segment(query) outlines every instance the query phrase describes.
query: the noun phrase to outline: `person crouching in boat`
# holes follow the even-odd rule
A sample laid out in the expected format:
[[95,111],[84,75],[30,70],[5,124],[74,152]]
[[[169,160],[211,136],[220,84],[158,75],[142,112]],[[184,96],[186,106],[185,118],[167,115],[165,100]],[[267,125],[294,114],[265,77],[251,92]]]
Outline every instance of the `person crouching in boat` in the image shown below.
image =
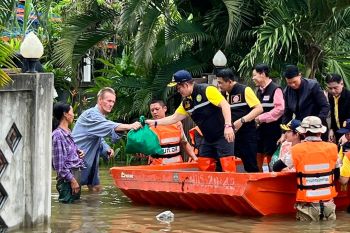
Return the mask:
[[272,168],[273,166],[273,171],[277,172],[282,171],[295,171],[295,169],[294,168],[290,169],[286,166],[286,159],[289,158],[290,160],[290,156],[286,156],[291,153],[291,147],[301,142],[301,141],[303,137],[301,134],[296,131],[296,128],[300,126],[301,122],[296,119],[291,120],[287,125],[281,123],[280,127],[285,133],[285,140],[281,145],[279,156],[278,160],[273,163]]
[[321,134],[326,132],[326,127],[322,125],[321,119],[315,116],[308,116],[303,119],[300,126],[296,128],[297,131],[305,136],[305,140],[298,144],[294,145],[291,149],[291,159],[286,160],[287,165],[290,169],[294,166],[297,173],[297,190],[295,207],[297,211],[296,218],[301,221],[306,221],[335,220],[336,216],[335,211],[336,207],[333,200],[337,193],[335,189],[335,178],[339,173],[337,161],[338,156],[337,145],[329,142],[325,142],[321,140]]
[[[180,148],[184,149],[187,155],[191,157],[193,161],[197,161],[198,159],[194,152],[194,150],[188,141],[183,129],[182,123],[180,121],[176,123],[169,125],[161,125],[149,127],[157,134],[160,144],[164,152],[164,155],[153,155],[149,157],[149,163],[152,165],[166,164],[173,163],[179,163],[183,162]],[[152,116],[154,120],[158,120],[164,118],[166,115],[167,108],[163,100],[153,100],[150,105],[150,111]]]
[[238,83],[238,75],[234,73],[230,68],[226,68],[220,70],[216,75],[218,79],[218,85],[223,95],[230,105],[233,124],[235,131],[235,156],[241,158],[246,172],[260,172],[257,163],[257,133],[254,119],[263,112],[263,108],[259,100],[251,88],[245,85]]
[[232,126],[230,107],[228,103],[216,87],[205,84],[196,84],[192,78],[191,74],[185,70],[179,70],[173,76],[173,82],[168,85],[172,86],[176,86],[177,90],[183,98],[182,102],[173,115],[157,120],[146,120],[146,123],[151,126],[164,125],[170,125],[182,120],[191,115],[192,119],[200,129],[203,134],[204,139],[199,151],[198,166],[203,171],[215,171],[216,165],[216,159],[219,159],[223,171],[230,172],[236,171],[234,156],[234,132]]

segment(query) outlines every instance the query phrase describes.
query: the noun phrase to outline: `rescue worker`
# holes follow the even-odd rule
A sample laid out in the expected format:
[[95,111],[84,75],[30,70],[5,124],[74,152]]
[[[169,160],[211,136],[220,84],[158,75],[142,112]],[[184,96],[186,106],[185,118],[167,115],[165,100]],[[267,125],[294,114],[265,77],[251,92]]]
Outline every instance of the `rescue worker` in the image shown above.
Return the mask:
[[333,199],[337,194],[334,182],[339,170],[337,167],[337,160],[338,154],[336,144],[322,141],[321,134],[326,132],[327,128],[322,125],[321,119],[315,116],[310,116],[303,119],[300,126],[297,127],[297,131],[305,136],[305,140],[298,144],[294,145],[291,149],[291,159],[286,159],[285,163],[290,168],[294,167],[297,173],[297,188],[296,203],[295,207],[297,211],[296,219],[302,221],[336,220],[335,210],[336,208]]
[[238,76],[229,68],[219,70],[216,76],[217,76],[218,86],[229,103],[231,108],[231,114],[235,132],[235,156],[241,158],[246,172],[259,172],[256,159],[257,151],[257,144],[256,129],[254,119],[264,111],[261,104],[251,88],[245,85],[238,83]]
[[262,104],[263,108],[263,113],[256,117],[255,120],[257,127],[257,134],[258,148],[257,161],[259,170],[262,171],[262,167],[264,159],[266,158],[269,165],[272,157],[272,156],[277,149],[277,142],[281,136],[281,132],[280,125],[282,121],[282,117],[284,113],[285,105],[284,101],[283,92],[280,86],[273,82],[269,76],[269,67],[265,64],[257,64],[253,69],[252,74],[252,78],[254,82],[258,88],[256,94],[258,98]]
[[198,165],[201,170],[206,171],[215,171],[216,166],[215,162],[218,157],[220,161],[223,171],[230,172],[236,171],[234,157],[234,134],[231,121],[231,114],[230,107],[228,103],[216,87],[205,84],[196,84],[192,78],[191,74],[185,70],[178,70],[173,76],[173,82],[168,85],[172,86],[176,86],[177,90],[183,98],[182,102],[173,115],[158,120],[146,120],[146,123],[152,126],[173,124],[184,119],[190,115],[192,119],[200,129],[203,134],[204,139],[199,152]]
[[[179,163],[183,161],[180,148],[184,149],[187,155],[191,157],[193,161],[197,161],[198,159],[194,152],[194,150],[188,141],[183,129],[182,123],[179,121],[177,123],[165,126],[159,125],[156,127],[152,126],[151,129],[157,134],[159,138],[160,144],[164,152],[164,155],[153,155],[149,157],[149,161],[151,165],[155,165],[173,163]],[[150,111],[152,116],[155,120],[164,118],[166,115],[167,108],[163,100],[153,100],[150,105]]]

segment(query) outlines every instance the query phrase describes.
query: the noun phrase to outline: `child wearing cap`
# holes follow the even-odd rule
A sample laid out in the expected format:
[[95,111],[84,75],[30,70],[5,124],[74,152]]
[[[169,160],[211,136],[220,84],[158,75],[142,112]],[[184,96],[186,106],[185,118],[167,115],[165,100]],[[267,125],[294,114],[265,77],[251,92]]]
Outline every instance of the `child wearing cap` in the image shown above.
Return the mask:
[[302,139],[301,140],[302,135],[299,134],[296,130],[297,127],[299,127],[301,122],[298,120],[294,119],[287,124],[281,124],[280,127],[285,133],[285,140],[281,145],[280,151],[279,154],[279,158],[275,163],[271,164],[272,166],[272,170],[277,172],[280,171],[295,171],[295,169],[293,168],[289,169],[286,164],[286,160],[291,158],[290,154],[291,150],[291,147],[298,143],[300,143]]

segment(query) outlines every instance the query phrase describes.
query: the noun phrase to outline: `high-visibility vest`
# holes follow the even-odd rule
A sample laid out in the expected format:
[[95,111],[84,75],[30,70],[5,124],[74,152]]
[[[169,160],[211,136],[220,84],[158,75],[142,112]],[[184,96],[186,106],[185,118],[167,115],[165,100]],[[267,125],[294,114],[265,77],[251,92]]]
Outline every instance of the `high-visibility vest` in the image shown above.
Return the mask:
[[171,124],[173,125],[168,125],[162,126],[164,125],[158,125],[157,127],[153,127],[153,125],[151,128],[157,135],[159,139],[160,144],[163,150],[164,154],[162,157],[172,157],[180,154],[181,131],[181,126],[180,128],[178,124]]
[[316,142],[304,142],[294,145],[291,149],[294,164],[297,174],[297,192],[296,201],[305,202],[313,202],[326,201],[331,199],[337,195],[334,182],[334,171],[337,159],[337,146],[332,143],[318,141]]
[[[194,147],[194,151],[195,155],[198,155],[199,151],[199,147],[203,139],[203,135],[201,131],[197,125],[196,127],[192,128],[189,130],[189,134],[192,146]],[[199,140],[198,141],[200,135],[201,139]]]

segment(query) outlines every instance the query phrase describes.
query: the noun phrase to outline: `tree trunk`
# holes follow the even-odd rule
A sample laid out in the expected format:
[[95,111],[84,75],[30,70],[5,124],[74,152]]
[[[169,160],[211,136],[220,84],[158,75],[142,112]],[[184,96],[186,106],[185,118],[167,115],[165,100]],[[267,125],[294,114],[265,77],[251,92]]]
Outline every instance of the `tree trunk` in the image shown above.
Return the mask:
[[311,43],[307,45],[307,47],[305,57],[305,66],[306,70],[305,77],[314,79],[316,73],[319,69],[319,64],[322,59],[323,55],[323,51],[321,47],[319,45],[312,43]]

